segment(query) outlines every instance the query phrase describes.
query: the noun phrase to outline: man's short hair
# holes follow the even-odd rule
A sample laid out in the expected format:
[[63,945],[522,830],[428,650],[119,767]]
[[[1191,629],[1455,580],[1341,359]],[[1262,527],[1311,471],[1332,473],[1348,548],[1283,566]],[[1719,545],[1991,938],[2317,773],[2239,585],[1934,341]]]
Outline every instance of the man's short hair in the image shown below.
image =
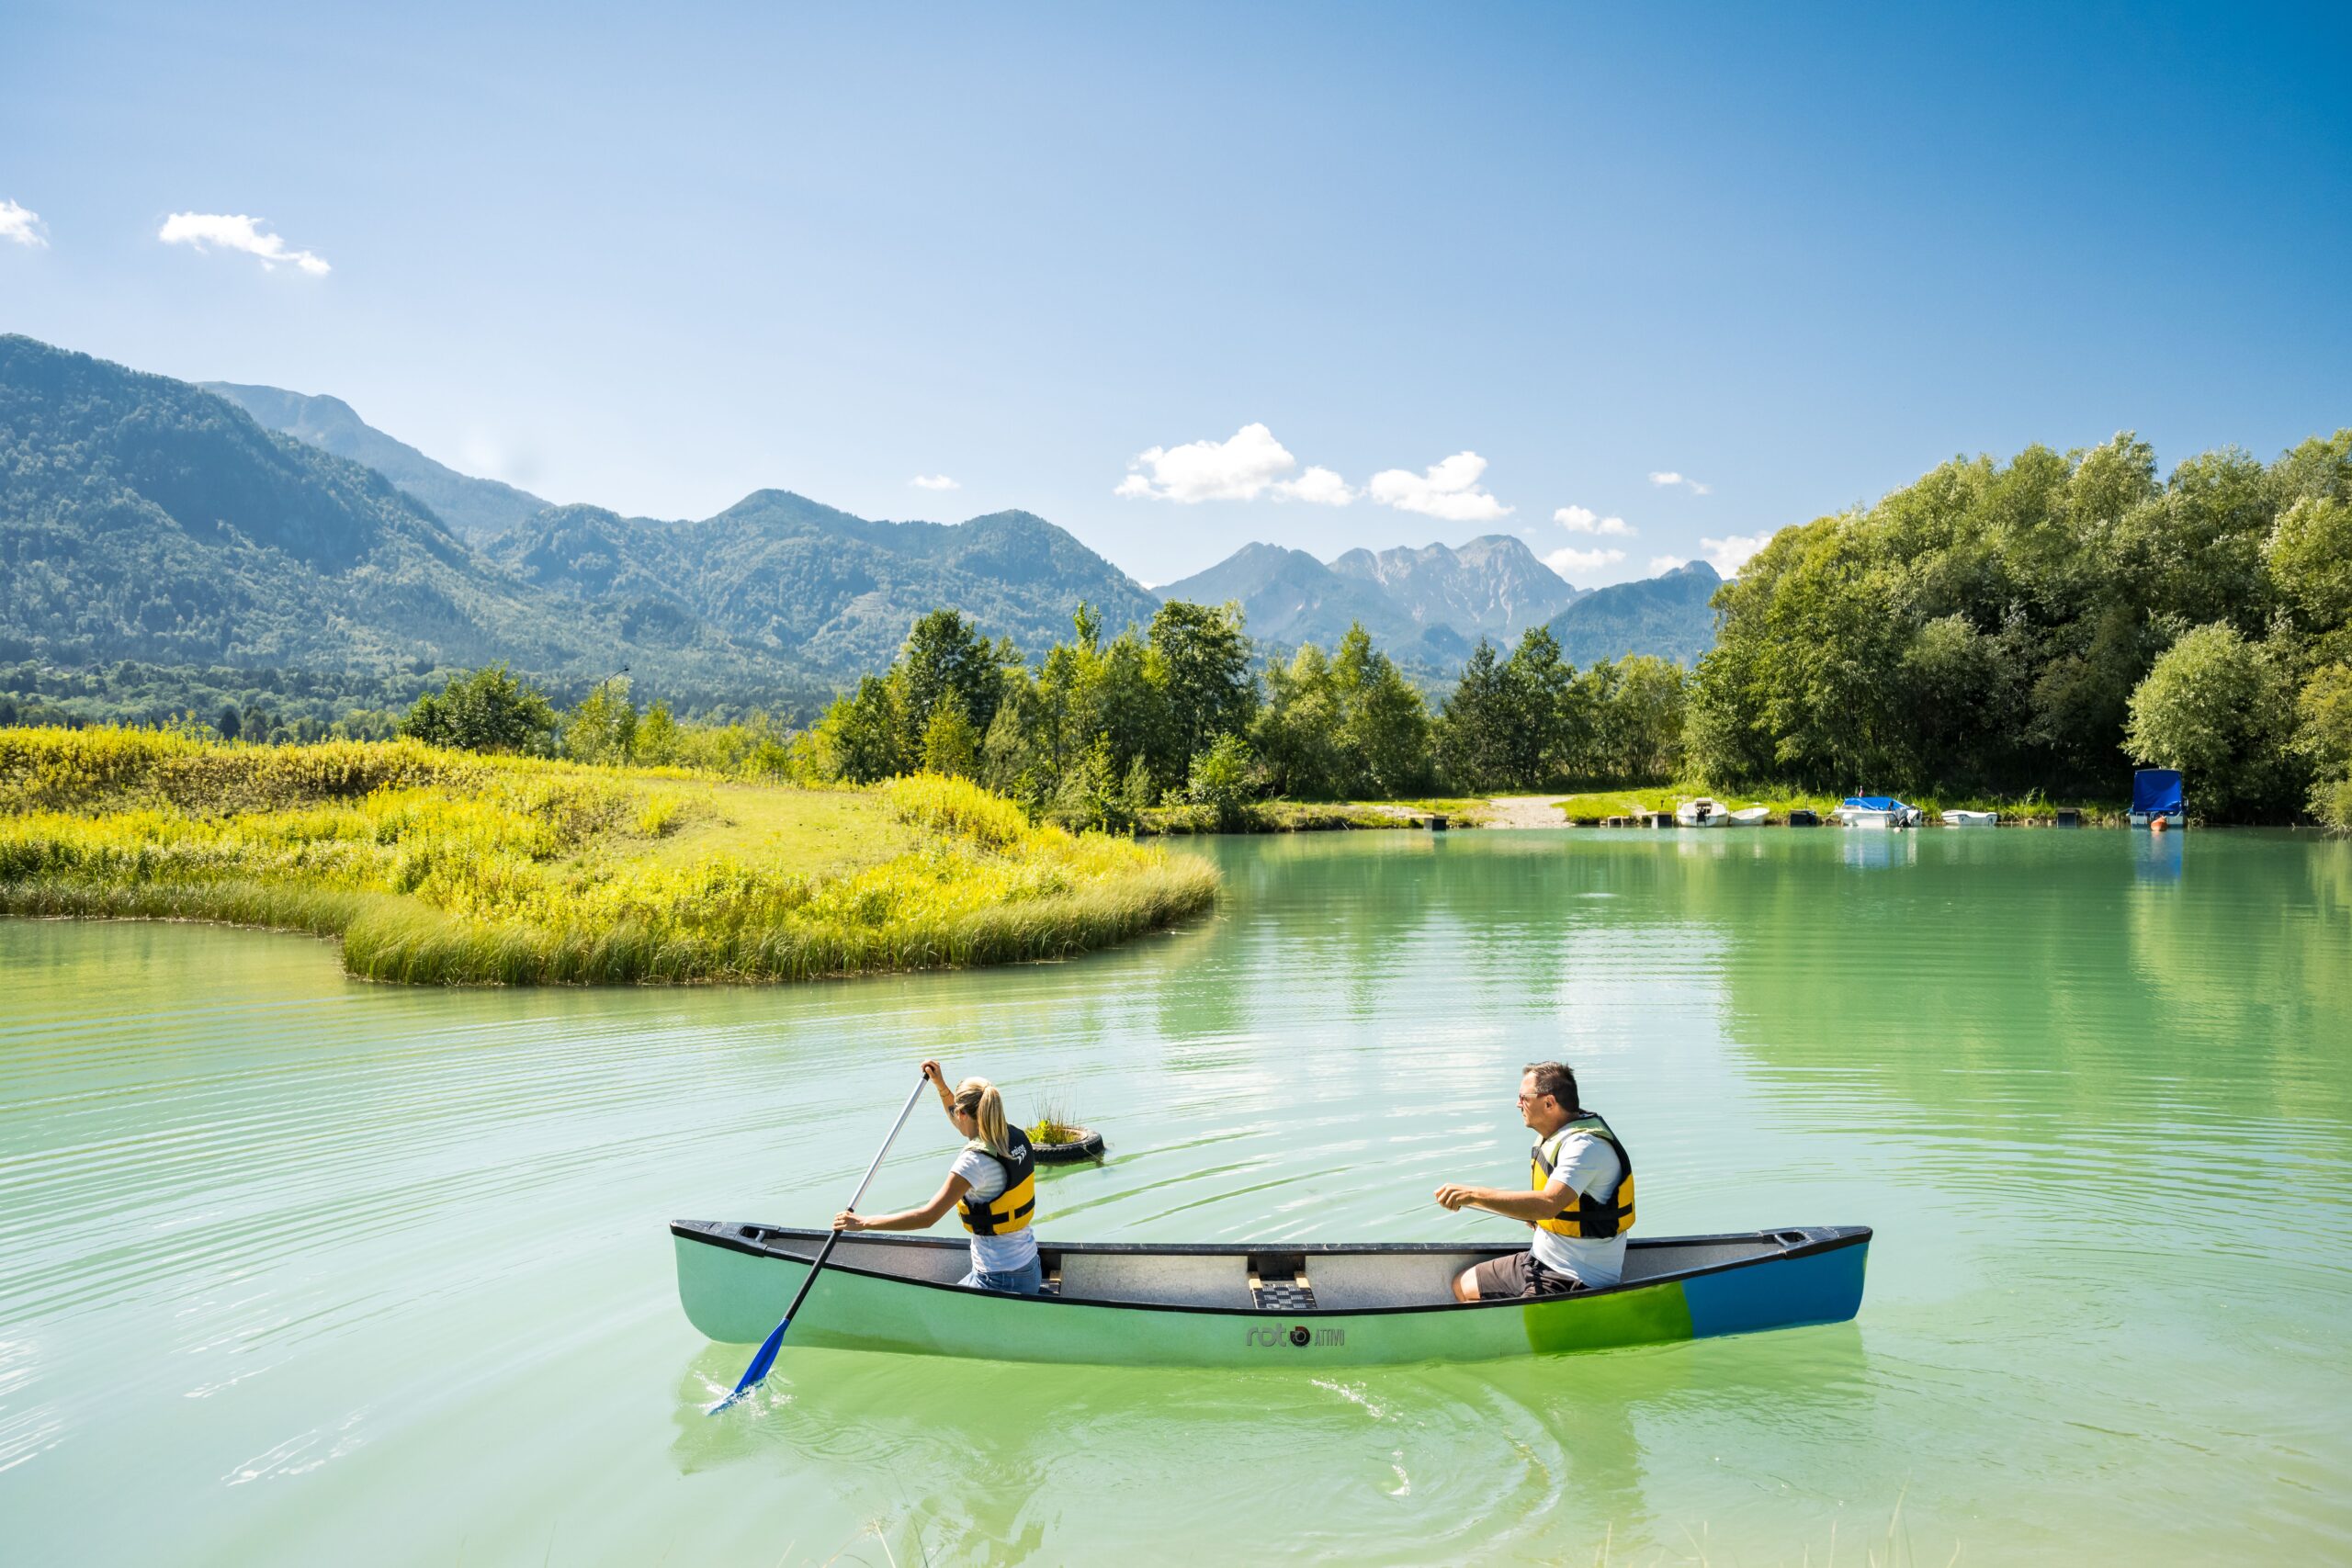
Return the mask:
[[1554,1097],[1566,1111],[1575,1115],[1580,1109],[1577,1086],[1573,1071],[1565,1064],[1555,1060],[1527,1065],[1522,1073],[1533,1078],[1535,1094]]

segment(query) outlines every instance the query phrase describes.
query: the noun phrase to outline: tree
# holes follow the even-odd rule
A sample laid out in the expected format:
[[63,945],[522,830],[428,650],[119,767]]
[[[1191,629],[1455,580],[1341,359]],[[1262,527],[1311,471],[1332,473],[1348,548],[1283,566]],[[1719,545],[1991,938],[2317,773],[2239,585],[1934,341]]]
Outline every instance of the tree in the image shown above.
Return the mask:
[[1443,705],[1435,726],[1435,743],[1439,773],[1451,787],[1473,792],[1509,785],[1510,759],[1510,728],[1514,720],[1512,697],[1501,661],[1490,642],[1482,637],[1466,661],[1455,689]]
[[2292,808],[2297,771],[2287,765],[2286,745],[2295,727],[2290,686],[2263,647],[2247,642],[2233,627],[2217,621],[2188,632],[2162,655],[2131,697],[2126,748],[2141,762],[2181,771],[2191,795],[2221,809],[2263,814]]
[[875,782],[903,772],[905,761],[901,716],[894,684],[881,677],[864,676],[854,692],[838,696],[812,731],[820,766],[831,776],[859,784]]
[[600,682],[566,717],[562,737],[564,753],[574,760],[597,764],[622,765],[632,759],[639,720],[630,693],[630,679],[623,673]]
[[1148,628],[1149,676],[1160,691],[1165,713],[1161,762],[1171,775],[1182,775],[1191,760],[1220,732],[1246,732],[1257,705],[1257,690],[1250,672],[1251,650],[1239,605],[1231,602],[1214,609],[1183,601],[1169,601],[1155,615]]
[[1408,682],[1391,659],[1375,649],[1361,624],[1351,625],[1333,662],[1333,680],[1344,713],[1340,739],[1355,776],[1349,794],[1395,798],[1426,787],[1431,770],[1430,721],[1421,694]]
[[1529,790],[1562,781],[1577,773],[1589,748],[1590,724],[1576,696],[1574,667],[1563,658],[1556,639],[1545,626],[1528,627],[1504,666],[1503,678],[1509,719],[1499,739],[1510,784]]
[[656,701],[638,722],[632,746],[632,756],[637,761],[649,766],[673,765],[683,761],[684,738],[682,728],[666,701]]
[[944,699],[934,705],[923,735],[921,760],[923,771],[968,778],[978,776],[980,738],[960,702]]
[[1268,671],[1268,694],[1250,735],[1271,794],[1295,799],[1320,800],[1345,797],[1353,781],[1340,739],[1344,714],[1329,658],[1310,643],[1299,649],[1287,667],[1278,666]]
[[1258,794],[1257,768],[1248,743],[1228,731],[1218,736],[1193,761],[1188,776],[1187,795],[1193,802],[1213,808],[1220,828],[1231,831],[1246,825],[1248,805]]
[[2313,770],[2315,780],[2308,805],[2314,815],[2339,831],[2352,831],[2352,663],[2340,662],[2323,667],[2306,682],[2298,699],[2299,727],[2294,746]]
[[902,691],[901,705],[910,739],[919,745],[936,705],[950,699],[959,704],[975,733],[984,732],[993,719],[1001,688],[996,650],[958,611],[951,608],[934,609],[916,621],[904,646],[895,673]]
[[2267,567],[2302,627],[2345,653],[2352,653],[2346,641],[2346,628],[2352,624],[2352,499],[2329,496],[2299,500],[2279,519],[2266,546]]
[[503,662],[451,678],[441,693],[421,696],[400,722],[400,732],[432,745],[483,752],[552,755],[557,727],[557,716],[544,694],[512,675]]
[[242,732],[242,717],[234,703],[222,705],[216,726],[222,739],[227,741],[235,741]]

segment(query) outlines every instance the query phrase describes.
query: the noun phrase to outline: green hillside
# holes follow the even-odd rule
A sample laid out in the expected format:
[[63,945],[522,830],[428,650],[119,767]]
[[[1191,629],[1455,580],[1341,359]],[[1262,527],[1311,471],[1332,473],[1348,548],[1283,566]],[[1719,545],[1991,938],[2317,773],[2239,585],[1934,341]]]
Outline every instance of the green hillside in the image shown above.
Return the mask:
[[1149,619],[1158,600],[1065,531],[1024,511],[996,513],[956,525],[868,521],[787,491],[767,490],[701,522],[661,524],[584,506],[560,507],[537,515],[492,545],[493,558],[537,588],[579,596],[606,608],[645,638],[656,639],[704,622],[755,648],[787,650],[813,668],[848,673],[882,667],[898,651],[915,618],[942,604],[959,608],[990,637],[1009,636],[1033,654],[1067,632],[1080,603],[1091,604],[1113,627]]
[[1618,584],[1594,591],[1567,606],[1548,624],[1565,656],[1578,666],[1635,654],[1653,654],[1677,662],[1694,663],[1715,644],[1714,615],[1709,604],[1724,581],[1707,561],[1693,561],[1656,578]]
[[549,506],[542,498],[503,483],[458,472],[366,423],[349,405],[338,398],[300,394],[272,387],[206,381],[198,385],[237,404],[265,427],[375,469],[404,493],[420,502],[459,535],[478,540],[501,533]]
[[85,667],[126,659],[171,665],[298,669],[362,676],[505,660],[559,682],[594,680],[627,663],[651,687],[677,695],[808,702],[819,686],[795,661],[696,626],[639,638],[618,611],[538,593],[474,552],[427,510],[371,469],[264,429],[235,405],[193,386],[9,335],[0,338],[0,659]]

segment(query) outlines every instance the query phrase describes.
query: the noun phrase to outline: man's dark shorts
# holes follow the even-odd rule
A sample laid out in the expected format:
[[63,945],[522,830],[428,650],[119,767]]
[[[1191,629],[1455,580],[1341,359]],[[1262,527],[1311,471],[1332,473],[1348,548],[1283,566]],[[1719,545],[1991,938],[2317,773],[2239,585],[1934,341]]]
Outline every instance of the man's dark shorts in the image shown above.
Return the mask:
[[1531,1252],[1521,1252],[1485,1261],[1473,1269],[1473,1280],[1481,1300],[1562,1295],[1586,1287],[1573,1277],[1553,1271],[1537,1262]]

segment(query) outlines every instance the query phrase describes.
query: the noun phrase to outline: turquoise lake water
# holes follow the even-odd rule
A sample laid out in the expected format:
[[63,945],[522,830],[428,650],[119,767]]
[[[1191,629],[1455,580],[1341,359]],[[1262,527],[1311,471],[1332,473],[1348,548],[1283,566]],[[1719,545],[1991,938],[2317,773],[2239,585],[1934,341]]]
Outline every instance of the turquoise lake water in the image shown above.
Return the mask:
[[[416,991],[346,981],[330,946],[298,936],[162,926],[0,922],[0,1554],[12,1562],[584,1563],[1257,1559],[1665,1562],[2345,1562],[2352,1540],[2352,844],[2281,832],[1829,830],[1371,833],[1202,841],[1230,881],[1215,919],[1071,964],[754,990]],[[763,1401],[714,1421],[700,1412],[744,1355],[698,1339],[676,1308],[666,1222],[675,1216],[820,1223],[853,1187],[924,1055],[1004,1083],[1017,1111],[1050,1090],[1109,1135],[1112,1160],[1042,1179],[1042,1233],[1071,1240],[1453,1239],[1505,1228],[1429,1202],[1439,1180],[1523,1180],[1526,1140],[1511,1104],[1521,1063],[1563,1055],[1635,1153],[1646,1235],[1857,1222],[1877,1227],[1864,1310],[1853,1325],[1610,1354],[1331,1376],[1042,1368],[787,1349]],[[944,1119],[919,1110],[866,1207],[928,1197],[955,1144]]]

